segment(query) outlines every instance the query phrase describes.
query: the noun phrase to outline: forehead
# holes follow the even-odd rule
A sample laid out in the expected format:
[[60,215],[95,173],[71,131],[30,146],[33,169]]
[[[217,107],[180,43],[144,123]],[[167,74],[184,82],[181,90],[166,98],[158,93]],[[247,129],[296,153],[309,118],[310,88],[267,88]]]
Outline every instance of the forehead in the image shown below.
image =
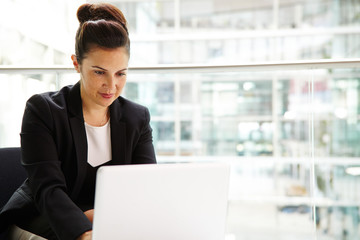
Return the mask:
[[127,66],[129,58],[127,51],[125,47],[111,48],[106,48],[95,46],[89,50],[85,57],[83,61],[83,65],[91,64],[95,64],[95,63],[100,66],[117,66],[121,65],[122,67],[126,65]]

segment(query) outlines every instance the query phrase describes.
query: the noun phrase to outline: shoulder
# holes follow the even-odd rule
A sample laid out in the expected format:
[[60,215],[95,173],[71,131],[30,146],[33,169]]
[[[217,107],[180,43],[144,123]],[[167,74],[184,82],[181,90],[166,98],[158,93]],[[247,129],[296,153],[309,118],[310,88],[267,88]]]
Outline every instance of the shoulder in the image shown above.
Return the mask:
[[66,97],[69,93],[72,87],[73,86],[69,85],[62,88],[61,90],[57,91],[51,91],[33,95],[27,102],[27,104],[46,104],[44,103],[53,104],[60,104],[62,103],[61,99],[66,99]]
[[66,103],[67,96],[71,90],[72,86],[70,85],[71,86],[66,86],[62,88],[62,89],[58,91],[54,91],[46,92],[34,95],[29,98],[26,104],[26,110],[41,111],[39,112],[45,111],[51,108],[54,108],[61,109],[65,108],[67,104]]
[[67,107],[67,96],[71,89],[71,86],[67,86],[58,91],[46,92],[34,95],[27,100],[25,107],[24,116],[24,120],[28,120],[36,118],[41,120],[46,121],[53,118],[53,114],[56,112],[64,112]]
[[128,109],[141,111],[146,111],[147,109],[148,108],[142,105],[132,101],[120,96],[116,101],[118,101],[120,103],[121,107]]
[[125,98],[120,96],[120,97],[116,99],[112,105],[112,112],[120,117],[121,119],[126,120],[135,121],[142,120],[149,121],[150,117],[150,116],[148,108],[140,104],[134,102]]

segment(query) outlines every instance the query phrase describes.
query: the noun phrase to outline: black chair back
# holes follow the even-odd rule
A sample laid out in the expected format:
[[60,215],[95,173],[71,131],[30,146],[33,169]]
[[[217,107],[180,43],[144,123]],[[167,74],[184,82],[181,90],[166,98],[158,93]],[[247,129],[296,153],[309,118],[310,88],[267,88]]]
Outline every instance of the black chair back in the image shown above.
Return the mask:
[[21,164],[21,151],[19,147],[12,148],[0,148],[0,210],[4,206],[11,196],[15,191],[24,181],[27,177],[26,171]]

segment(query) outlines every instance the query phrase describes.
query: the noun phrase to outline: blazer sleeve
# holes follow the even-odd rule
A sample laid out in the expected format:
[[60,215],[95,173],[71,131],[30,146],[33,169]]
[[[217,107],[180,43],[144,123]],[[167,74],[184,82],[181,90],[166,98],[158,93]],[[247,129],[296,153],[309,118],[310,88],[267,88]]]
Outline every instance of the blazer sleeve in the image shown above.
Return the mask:
[[61,162],[58,157],[57,148],[54,136],[54,129],[53,118],[51,112],[51,100],[49,96],[35,95],[28,100],[24,113],[21,134],[22,163],[28,173],[29,185],[33,195],[33,200],[40,213],[47,218],[47,220],[59,239],[68,240],[75,239],[86,231],[91,230],[92,226],[90,222],[83,213],[70,198],[67,192],[66,180],[61,168]]
[[137,164],[157,163],[156,162],[155,152],[154,150],[152,134],[152,129],[150,125],[150,116],[149,112],[147,108],[145,108],[143,119],[144,119],[142,127],[141,127],[139,140],[135,146],[132,156],[133,156],[132,163]]

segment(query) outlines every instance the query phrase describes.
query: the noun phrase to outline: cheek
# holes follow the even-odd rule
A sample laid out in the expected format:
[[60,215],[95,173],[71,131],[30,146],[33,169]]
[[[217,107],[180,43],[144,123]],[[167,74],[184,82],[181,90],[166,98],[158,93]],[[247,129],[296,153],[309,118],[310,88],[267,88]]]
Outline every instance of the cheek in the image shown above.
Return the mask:
[[97,90],[101,87],[101,83],[94,78],[87,74],[84,74],[82,77],[83,84],[88,93],[88,94],[92,95],[96,95]]
[[91,85],[92,80],[91,82],[91,76],[88,75],[90,74],[84,73],[82,74],[81,75],[81,79],[84,85],[88,86],[86,87],[91,87],[92,83]]
[[86,81],[88,86],[91,88],[96,88],[100,86],[101,86],[102,83],[100,83],[102,82],[98,80],[100,79],[95,78],[97,77],[90,74],[89,73],[86,77]]
[[122,79],[120,79],[118,83],[118,88],[121,89],[125,86],[126,82],[126,78]]

